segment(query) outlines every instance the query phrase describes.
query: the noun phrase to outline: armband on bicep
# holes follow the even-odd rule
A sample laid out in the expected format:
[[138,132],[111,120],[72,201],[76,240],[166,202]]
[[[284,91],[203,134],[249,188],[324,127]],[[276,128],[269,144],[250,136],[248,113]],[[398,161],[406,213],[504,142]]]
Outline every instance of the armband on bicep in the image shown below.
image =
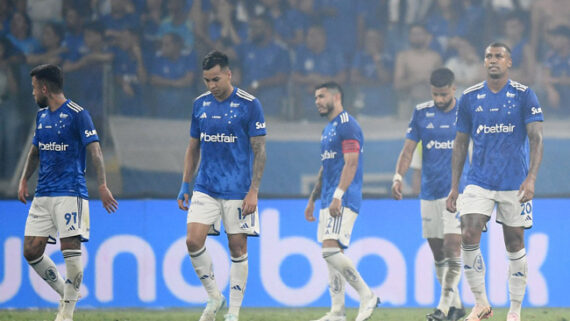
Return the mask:
[[342,150],[343,154],[346,153],[356,153],[360,152],[360,143],[357,141],[359,140],[349,139],[351,140],[346,140],[342,141]]

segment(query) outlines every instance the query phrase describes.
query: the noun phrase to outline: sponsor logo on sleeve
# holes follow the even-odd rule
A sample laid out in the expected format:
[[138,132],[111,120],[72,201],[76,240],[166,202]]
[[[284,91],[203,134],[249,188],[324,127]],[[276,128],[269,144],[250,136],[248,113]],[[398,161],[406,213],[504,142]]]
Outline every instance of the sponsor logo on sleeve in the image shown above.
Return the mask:
[[86,130],[84,131],[85,135],[86,138],[96,135],[97,135],[97,131],[94,129],[92,130]]
[[531,109],[531,113],[532,115],[541,114],[542,112],[542,111],[541,107],[532,107]]
[[264,122],[257,122],[256,121],[255,126],[257,130],[261,129],[265,129],[266,127],[266,123]]

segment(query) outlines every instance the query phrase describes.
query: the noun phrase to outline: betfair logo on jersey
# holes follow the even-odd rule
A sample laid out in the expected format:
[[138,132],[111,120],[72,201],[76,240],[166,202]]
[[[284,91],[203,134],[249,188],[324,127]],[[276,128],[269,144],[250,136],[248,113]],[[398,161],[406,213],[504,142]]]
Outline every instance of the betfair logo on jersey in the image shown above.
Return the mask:
[[452,140],[444,141],[442,142],[434,140],[430,140],[426,146],[426,147],[428,150],[433,148],[436,149],[453,149],[453,147],[454,141]]
[[204,142],[223,143],[235,143],[238,138],[239,137],[232,135],[234,134],[227,135],[223,133],[219,133],[211,135],[203,132],[200,135],[200,140]]
[[70,145],[61,143],[59,144],[55,142],[45,143],[46,144],[39,142],[39,144],[38,146],[40,151],[57,151],[55,152],[66,151],[68,148],[69,146]]
[[532,107],[531,110],[531,114],[533,115],[542,113],[542,111],[541,107]]
[[262,122],[256,122],[255,125],[257,130],[266,128],[266,126],[265,122],[261,123]]
[[85,137],[90,137],[96,135],[97,135],[97,131],[94,129],[90,131],[89,130],[85,130],[84,133],[85,133]]
[[321,161],[323,161],[329,159],[334,159],[337,153],[338,152],[326,150],[327,151],[323,151],[325,152],[321,154]]
[[507,133],[513,133],[516,126],[511,124],[506,125],[502,123],[501,124],[497,124],[489,126],[485,125],[479,125],[476,131],[476,135],[481,133],[486,134]]

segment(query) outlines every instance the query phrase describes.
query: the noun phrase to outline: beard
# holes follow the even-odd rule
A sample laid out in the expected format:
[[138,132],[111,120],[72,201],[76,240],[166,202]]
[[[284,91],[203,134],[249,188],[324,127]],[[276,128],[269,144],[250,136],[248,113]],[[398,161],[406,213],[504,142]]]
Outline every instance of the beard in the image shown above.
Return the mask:
[[326,117],[333,111],[334,107],[333,103],[328,103],[325,105],[326,109],[324,112],[320,112],[320,116],[322,117]]
[[48,101],[47,97],[43,96],[45,97],[38,98],[37,97],[36,102],[39,107],[40,108],[44,108],[48,106]]
[[435,104],[438,109],[442,111],[446,110],[451,104],[453,102],[453,98],[448,101],[442,104]]

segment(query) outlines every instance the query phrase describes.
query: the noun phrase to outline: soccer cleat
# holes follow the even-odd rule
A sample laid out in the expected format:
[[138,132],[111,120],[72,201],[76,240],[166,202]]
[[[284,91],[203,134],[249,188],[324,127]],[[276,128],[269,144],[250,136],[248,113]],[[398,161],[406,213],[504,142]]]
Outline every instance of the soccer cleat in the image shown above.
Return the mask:
[[236,315],[232,314],[228,314],[230,313],[224,315],[224,321],[238,321],[238,317]]
[[450,307],[448,314],[448,320],[453,321],[458,321],[467,314],[464,308],[463,307],[459,308],[454,307]]
[[339,313],[327,312],[324,316],[318,319],[311,321],[346,321],[346,315],[343,313]]
[[485,306],[480,304],[476,304],[473,308],[470,313],[465,320],[466,321],[478,321],[492,317],[493,313],[492,308],[489,306]]
[[508,313],[506,320],[509,321],[520,321],[520,315],[514,312],[509,312],[511,313]]
[[217,298],[209,298],[208,301],[207,305],[202,314],[199,320],[200,321],[215,321],[216,313],[224,307],[226,302],[224,295],[220,295],[220,297],[216,299]]
[[440,310],[439,309],[435,309],[434,312],[431,313],[426,315],[426,321],[439,321],[448,320],[448,319],[444,313]]
[[369,319],[372,315],[376,307],[380,304],[380,300],[375,294],[371,293],[371,295],[368,299],[362,300],[361,300],[358,314],[355,320],[356,321],[364,321]]

